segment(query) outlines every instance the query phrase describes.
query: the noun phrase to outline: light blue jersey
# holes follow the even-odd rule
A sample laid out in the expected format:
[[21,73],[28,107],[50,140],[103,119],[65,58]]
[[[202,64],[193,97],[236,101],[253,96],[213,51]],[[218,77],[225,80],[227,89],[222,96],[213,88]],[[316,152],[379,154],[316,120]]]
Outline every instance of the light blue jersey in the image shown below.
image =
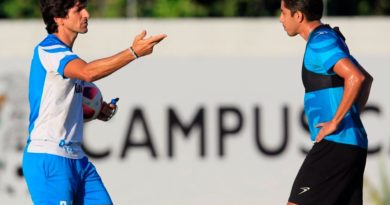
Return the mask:
[[35,205],[76,205],[99,204],[112,204],[110,197],[100,177],[95,168],[85,155],[81,147],[83,132],[82,92],[84,83],[80,80],[66,78],[63,73],[67,64],[78,57],[70,48],[58,39],[55,35],[50,34],[35,48],[30,71],[29,91],[30,113],[29,135],[23,158],[23,172],[32,199]]
[[[303,65],[302,74],[303,80],[306,90],[304,101],[304,107],[307,118],[312,141],[314,141],[320,129],[315,127],[318,123],[327,122],[331,120],[335,114],[340,103],[344,92],[343,79],[336,75],[333,68],[338,61],[344,58],[350,58],[355,64],[356,61],[350,54],[347,46],[341,34],[328,26],[322,25],[317,28],[310,34],[306,48]],[[333,133],[323,138],[334,142],[358,146],[367,149],[368,144],[365,130],[361,121],[357,107],[354,104],[347,113],[339,125],[338,129]]]
[[[54,35],[50,34],[35,48],[30,71],[29,89],[30,117],[28,144],[27,151],[33,153],[47,153],[75,159],[79,159],[85,156],[80,147],[82,141],[83,129],[82,92],[82,81],[75,79],[69,79],[64,76],[64,70],[66,65],[72,60],[79,58],[71,50],[68,46],[63,43]],[[73,145],[65,149],[58,146],[61,142]]]

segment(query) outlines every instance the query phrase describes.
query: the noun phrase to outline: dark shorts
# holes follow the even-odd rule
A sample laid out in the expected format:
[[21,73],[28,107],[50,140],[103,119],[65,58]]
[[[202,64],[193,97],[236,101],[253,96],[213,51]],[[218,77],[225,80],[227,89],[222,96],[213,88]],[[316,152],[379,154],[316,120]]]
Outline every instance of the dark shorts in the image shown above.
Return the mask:
[[367,150],[356,146],[337,143],[324,140],[319,143],[314,144],[303,163],[294,181],[290,196],[288,201],[301,205],[362,205],[363,196],[362,192],[363,186],[363,176],[366,162]]

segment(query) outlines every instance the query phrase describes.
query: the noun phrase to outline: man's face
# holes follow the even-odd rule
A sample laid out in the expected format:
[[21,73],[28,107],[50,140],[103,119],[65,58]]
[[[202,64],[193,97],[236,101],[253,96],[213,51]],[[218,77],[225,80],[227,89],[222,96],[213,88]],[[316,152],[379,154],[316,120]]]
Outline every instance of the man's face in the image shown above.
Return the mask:
[[63,20],[63,25],[66,30],[77,33],[86,33],[88,30],[88,24],[89,14],[87,10],[86,9],[86,5],[80,4],[78,1],[73,7],[68,10],[68,14]]
[[285,4],[283,0],[281,0],[281,11],[279,19],[280,21],[283,25],[284,29],[290,37],[291,36],[296,36],[298,33],[299,22],[297,16],[297,12],[292,15],[291,14],[291,10],[285,7]]

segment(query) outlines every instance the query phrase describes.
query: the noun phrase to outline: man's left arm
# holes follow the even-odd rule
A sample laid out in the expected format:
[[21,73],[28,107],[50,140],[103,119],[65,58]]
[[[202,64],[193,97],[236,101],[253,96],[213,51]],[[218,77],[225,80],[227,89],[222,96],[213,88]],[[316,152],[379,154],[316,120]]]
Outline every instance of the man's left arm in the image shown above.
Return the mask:
[[371,88],[373,81],[373,77],[358,63],[357,62],[357,66],[361,73],[365,76],[365,80],[357,97],[355,102],[358,107],[359,112],[361,112],[364,108],[368,100],[370,93]]
[[336,112],[332,120],[324,123],[320,123],[315,126],[321,128],[319,132],[316,137],[316,142],[320,142],[323,138],[337,130],[339,124],[345,115],[355,102],[355,100],[358,100],[358,96],[362,96],[363,103],[364,99],[364,96],[360,95],[360,92],[365,80],[365,76],[362,72],[351,60],[347,58],[343,58],[336,63],[333,69],[336,74],[344,79],[344,91],[342,99]]

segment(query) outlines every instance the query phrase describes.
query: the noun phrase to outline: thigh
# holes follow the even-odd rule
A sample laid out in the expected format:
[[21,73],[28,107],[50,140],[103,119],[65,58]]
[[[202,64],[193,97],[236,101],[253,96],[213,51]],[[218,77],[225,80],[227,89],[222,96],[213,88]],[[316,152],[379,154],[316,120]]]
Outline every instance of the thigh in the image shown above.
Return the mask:
[[94,165],[90,162],[85,157],[81,162],[80,166],[82,167],[81,177],[81,181],[75,199],[75,205],[86,205],[99,204],[106,205],[113,204],[110,197],[108,192],[105,187],[101,179],[101,178],[96,170]]
[[73,195],[76,182],[75,182],[69,167],[65,167],[67,163],[62,162],[65,158],[48,154],[40,153],[29,153],[25,152],[23,159],[23,171],[25,178],[32,200],[35,205],[46,205],[53,204],[70,205],[73,200]]

